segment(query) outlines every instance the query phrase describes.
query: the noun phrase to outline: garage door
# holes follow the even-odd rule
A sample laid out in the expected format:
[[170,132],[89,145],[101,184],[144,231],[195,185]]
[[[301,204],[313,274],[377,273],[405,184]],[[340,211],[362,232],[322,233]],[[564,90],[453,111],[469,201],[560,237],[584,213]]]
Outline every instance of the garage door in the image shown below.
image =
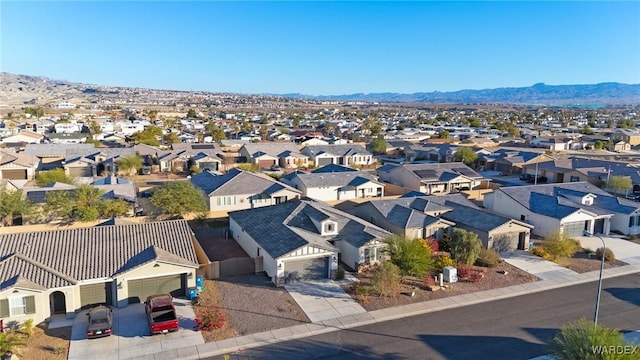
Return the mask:
[[129,303],[141,303],[145,301],[148,296],[158,294],[170,294],[173,296],[185,296],[185,291],[182,279],[184,275],[179,274],[175,275],[134,280],[128,281],[128,296]]
[[322,166],[326,165],[334,163],[333,162],[333,158],[319,158],[318,161],[318,166]]
[[100,304],[104,304],[111,305],[111,301],[106,301],[111,298],[111,291],[109,291],[112,283],[110,282],[108,283],[102,283],[85,285],[81,285],[80,288],[81,308],[85,308],[95,306]]
[[91,167],[78,167],[76,168],[69,168],[69,172],[70,176],[75,177],[89,177],[93,176],[93,171]]
[[260,168],[269,168],[274,165],[275,165],[275,160],[259,160],[259,164]]
[[585,224],[586,224],[585,220],[580,222],[576,222],[568,223],[564,225],[564,232],[570,237],[582,236],[585,229]]
[[2,179],[13,180],[20,180],[27,179],[27,171],[22,169],[13,169],[9,170],[2,170]]
[[301,280],[310,280],[328,278],[328,270],[327,266],[329,258],[323,257],[322,258],[318,258],[295,261],[289,261],[284,263],[285,275],[285,283],[290,283]]

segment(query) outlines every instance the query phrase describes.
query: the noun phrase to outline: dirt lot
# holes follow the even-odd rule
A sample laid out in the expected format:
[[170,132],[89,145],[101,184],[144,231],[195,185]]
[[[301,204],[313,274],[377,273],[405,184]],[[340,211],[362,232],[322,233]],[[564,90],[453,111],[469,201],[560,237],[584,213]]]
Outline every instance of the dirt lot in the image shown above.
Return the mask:
[[[448,289],[436,291],[429,291],[423,285],[422,279],[409,278],[403,283],[401,291],[396,296],[390,297],[368,296],[363,300],[354,293],[354,286],[350,285],[344,286],[345,291],[360,302],[363,307],[368,311],[378,310],[383,308],[392,307],[470,293],[521,284],[538,280],[538,278],[512,266],[505,262],[501,262],[496,268],[489,268],[473,267],[484,272],[484,277],[481,281],[476,283],[461,281],[456,283],[450,284]],[[357,275],[361,283],[368,284],[371,275],[366,273]],[[413,297],[404,294],[412,291],[416,292]],[[506,270],[507,274],[499,273]]]
[[33,333],[27,341],[27,345],[20,350],[23,355],[22,359],[45,360],[50,360],[48,359],[59,360],[67,359],[67,355],[71,336],[71,327],[67,327],[54,329],[46,329],[46,325],[42,325],[34,328]]
[[228,229],[228,222],[224,222],[213,220],[202,221],[194,220],[189,223],[198,241],[211,261],[218,261],[238,257],[249,257],[246,253],[237,243],[232,237],[226,238],[225,233]]
[[264,274],[246,275],[205,281],[206,294],[203,294],[202,300],[203,306],[219,307],[223,312],[227,320],[225,326],[221,329],[203,333],[206,341],[213,341],[222,339],[297,325],[310,322],[308,318],[285,289],[281,288],[276,288]]

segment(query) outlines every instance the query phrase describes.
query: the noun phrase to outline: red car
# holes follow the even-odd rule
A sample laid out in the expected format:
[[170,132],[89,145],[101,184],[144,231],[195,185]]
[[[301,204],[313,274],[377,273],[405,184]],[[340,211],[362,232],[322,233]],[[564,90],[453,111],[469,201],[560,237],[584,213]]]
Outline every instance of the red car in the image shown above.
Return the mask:
[[171,295],[164,294],[155,295],[149,296],[145,302],[145,308],[150,329],[151,334],[166,333],[172,331],[177,331],[179,328],[179,323],[176,314]]

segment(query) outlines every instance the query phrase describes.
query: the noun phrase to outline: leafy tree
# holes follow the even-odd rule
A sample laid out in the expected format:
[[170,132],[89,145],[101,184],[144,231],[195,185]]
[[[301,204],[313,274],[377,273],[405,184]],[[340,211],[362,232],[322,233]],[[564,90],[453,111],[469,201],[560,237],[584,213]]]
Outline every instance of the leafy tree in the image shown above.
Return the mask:
[[474,164],[477,159],[477,155],[471,148],[467,147],[461,147],[455,152],[454,157],[454,161],[459,162],[461,161],[467,165],[472,166],[470,165]]
[[478,128],[482,126],[482,125],[479,119],[474,117],[468,119],[469,123],[469,126],[474,128]]
[[39,171],[35,178],[36,185],[40,186],[44,186],[53,184],[57,182],[69,184],[74,184],[76,180],[72,177],[67,175],[64,170],[65,169],[58,168],[46,171]]
[[2,218],[3,226],[12,226],[14,215],[27,215],[33,213],[33,204],[28,199],[24,198],[22,190],[18,190],[12,191],[5,188],[0,191],[0,215]]
[[364,121],[362,125],[362,129],[368,131],[370,136],[373,138],[378,137],[381,133],[382,129],[382,125],[375,114],[372,114]]
[[214,142],[219,142],[226,139],[226,135],[224,131],[224,130],[217,126],[213,123],[208,123],[207,126],[207,131],[210,132]]
[[138,144],[140,143],[152,146],[157,146],[160,144],[158,138],[163,135],[162,129],[156,126],[147,126],[144,130],[134,133],[132,137],[135,143]]
[[34,117],[39,118],[43,116],[44,116],[44,111],[42,107],[26,107],[24,110],[25,114],[29,114]]
[[400,269],[390,261],[383,261],[373,272],[371,282],[372,288],[382,296],[393,296],[399,292],[401,279]]
[[102,133],[102,129],[99,124],[96,121],[92,120],[88,122],[88,128],[93,139],[95,140],[100,133]]
[[51,191],[46,194],[46,203],[44,210],[48,213],[65,220],[94,221],[101,217],[107,217],[124,215],[129,211],[129,207],[125,201],[121,199],[102,199],[104,192],[96,187],[89,185],[81,185],[73,191]]
[[143,164],[143,160],[138,156],[134,154],[130,154],[132,155],[127,155],[122,157],[116,161],[116,167],[118,171],[127,174],[131,175],[135,174],[142,168]]
[[603,149],[605,145],[605,143],[599,140],[597,140],[594,144],[594,149],[599,150]]
[[606,184],[605,187],[609,189],[614,189],[612,190],[620,191],[629,190],[633,188],[633,185],[630,177],[626,176],[611,176],[609,180]]
[[100,202],[100,208],[99,210],[101,215],[107,217],[113,217],[122,216],[128,213],[130,209],[130,207],[124,200],[120,199],[105,199]]
[[462,263],[468,265],[472,265],[478,257],[482,248],[482,244],[475,233],[458,228],[457,228],[452,231],[449,244],[451,249],[451,255],[458,263]]
[[201,189],[197,188],[189,181],[172,181],[166,183],[154,191],[154,195],[151,199],[151,203],[156,207],[160,209],[163,213],[173,215],[181,215],[194,212],[206,212],[207,208],[206,197],[204,193]]
[[147,111],[147,115],[152,122],[156,120],[159,111],[154,109],[153,110],[149,110]]
[[164,135],[163,137],[163,141],[167,143],[174,144],[180,143],[182,142],[180,138],[177,134],[173,132],[169,132],[169,133]]
[[450,138],[450,134],[449,131],[445,130],[443,130],[438,133],[438,138],[443,139],[448,139]]
[[393,235],[388,238],[384,241],[388,244],[388,252],[390,257],[390,261],[398,267],[403,275],[422,276],[430,269],[432,264],[431,253],[429,247],[423,246],[420,242],[411,240],[401,236]]
[[186,116],[188,118],[196,118],[198,117],[196,111],[194,110],[196,109],[190,108],[187,113]]
[[370,142],[369,146],[370,150],[375,154],[386,154],[387,144],[385,140],[381,139],[376,139]]
[[582,130],[582,133],[586,135],[592,135],[594,133],[591,126],[588,124],[584,126]]
[[543,250],[550,255],[552,260],[556,261],[561,258],[571,257],[579,250],[580,246],[578,242],[570,237],[564,232],[559,229],[555,229],[545,236],[542,246]]
[[201,173],[202,171],[202,170],[199,166],[195,165],[192,165],[189,169],[189,171],[191,175],[195,175]]
[[598,353],[597,349],[613,346],[631,346],[635,345],[624,340],[624,335],[615,329],[607,328],[596,325],[592,322],[583,318],[565,326],[561,330],[554,338],[550,344],[554,358],[558,360],[625,360],[637,359],[636,355],[629,353],[628,354],[602,351]]
[[0,355],[3,355],[9,353],[21,356],[20,348],[27,344],[26,337],[25,335],[19,332],[15,331],[10,331],[6,332],[0,332]]

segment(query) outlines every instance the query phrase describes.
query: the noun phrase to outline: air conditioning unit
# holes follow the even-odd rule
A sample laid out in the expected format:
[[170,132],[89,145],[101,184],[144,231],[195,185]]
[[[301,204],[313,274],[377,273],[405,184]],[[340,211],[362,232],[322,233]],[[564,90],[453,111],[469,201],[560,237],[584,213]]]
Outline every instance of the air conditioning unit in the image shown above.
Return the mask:
[[443,268],[443,280],[449,283],[454,283],[458,281],[457,270],[455,267],[448,266]]

